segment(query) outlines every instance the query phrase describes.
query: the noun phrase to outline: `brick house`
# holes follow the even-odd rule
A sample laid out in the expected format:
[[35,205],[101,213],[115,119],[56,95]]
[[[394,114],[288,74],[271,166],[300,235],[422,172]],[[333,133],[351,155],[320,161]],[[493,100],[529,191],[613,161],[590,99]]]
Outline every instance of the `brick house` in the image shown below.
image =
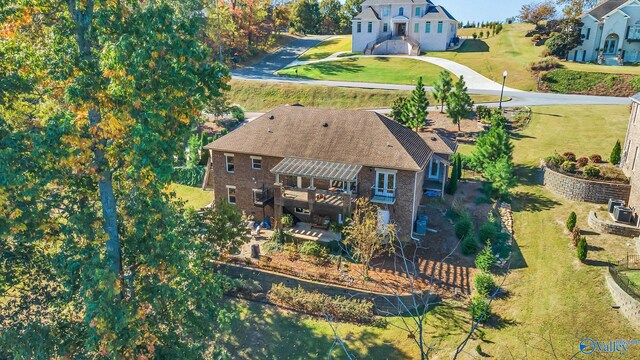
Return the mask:
[[628,203],[628,207],[637,209],[634,212],[635,218],[638,219],[637,213],[640,208],[640,159],[638,159],[640,150],[640,93],[631,97],[631,112],[625,140],[622,146],[622,155],[620,165],[625,174],[630,179],[631,189]]
[[420,203],[426,190],[431,196],[441,194],[448,175],[449,158],[456,150],[455,143],[436,132],[418,134],[382,115],[368,111],[319,109],[300,106],[280,106],[204,147],[211,153],[202,189],[214,191],[216,199],[225,199],[256,219],[273,218],[275,224],[285,212],[302,222],[316,222],[319,218],[341,223],[351,212],[356,197],[367,197],[378,206],[380,221],[396,223],[400,237],[406,240],[414,238],[413,229]]

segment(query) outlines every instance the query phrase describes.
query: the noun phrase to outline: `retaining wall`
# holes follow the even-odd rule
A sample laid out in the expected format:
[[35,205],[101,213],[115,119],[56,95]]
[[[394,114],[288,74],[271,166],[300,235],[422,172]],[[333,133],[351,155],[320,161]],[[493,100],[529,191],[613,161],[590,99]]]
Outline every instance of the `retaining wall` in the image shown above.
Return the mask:
[[[219,262],[215,262],[215,266],[222,273],[233,278],[238,278],[251,279],[257,281],[262,287],[265,293],[269,291],[274,284],[283,284],[288,287],[292,288],[300,286],[307,291],[316,291],[331,296],[343,296],[369,300],[373,302],[375,307],[376,313],[380,315],[398,315],[398,309],[400,308],[401,302],[408,306],[413,305],[412,294],[406,294],[397,296],[351,288],[334,284],[324,283],[302,279],[266,270],[246,267],[238,265]],[[438,296],[432,293],[430,301],[431,303],[439,301]]]
[[567,175],[543,166],[544,180],[544,185],[553,192],[569,200],[602,204],[606,204],[610,198],[624,200],[628,202],[631,189],[631,185],[625,184],[596,181],[583,179]]
[[605,280],[608,287],[613,298],[614,304],[620,307],[620,310],[623,314],[637,330],[640,330],[640,302],[639,302],[625,292],[614,280],[608,270],[605,275]]
[[610,221],[603,219],[598,218],[595,211],[590,211],[588,218],[588,224],[592,229],[597,231],[601,233],[611,234],[628,237],[636,237],[640,236],[640,228],[631,225],[621,224]]

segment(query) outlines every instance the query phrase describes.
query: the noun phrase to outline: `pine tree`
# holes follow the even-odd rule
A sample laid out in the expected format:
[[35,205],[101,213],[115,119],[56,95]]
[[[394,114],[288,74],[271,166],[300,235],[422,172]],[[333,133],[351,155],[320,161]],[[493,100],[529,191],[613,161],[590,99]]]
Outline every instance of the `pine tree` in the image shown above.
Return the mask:
[[447,95],[447,114],[451,117],[453,124],[458,124],[458,130],[460,133],[460,122],[462,119],[469,118],[474,104],[469,95],[467,89],[463,76],[462,75],[456,83],[452,91]]
[[494,125],[485,133],[479,136],[476,142],[476,148],[472,155],[472,162],[478,171],[484,171],[487,167],[489,165],[497,162],[500,158],[505,157],[509,162],[512,161],[513,147],[508,133],[504,127],[499,125]]
[[440,102],[441,106],[440,113],[444,113],[444,106],[447,101],[449,93],[451,92],[453,85],[451,74],[447,71],[442,71],[439,76],[438,80],[436,82],[433,87],[432,95],[437,102]]
[[428,109],[429,103],[422,79],[420,76],[415,88],[412,92],[411,96],[408,100],[406,112],[407,114],[407,120],[404,125],[417,131],[420,128],[426,125],[426,119],[428,115]]
[[407,124],[409,116],[407,110],[409,106],[409,98],[401,96],[395,99],[393,103],[390,115],[393,120],[403,125]]
[[619,140],[617,140],[611,153],[610,158],[609,160],[612,165],[619,165],[621,161],[621,154],[622,150],[621,148],[621,144]]
[[577,222],[577,215],[576,213],[572,211],[568,217],[566,223],[566,227],[569,232],[573,232]]
[[452,171],[449,182],[446,189],[446,193],[452,195],[457,191],[457,184],[459,177],[458,171],[458,167],[454,165],[453,167],[452,165]]
[[588,253],[588,245],[585,237],[582,237],[578,243],[577,248],[577,256],[580,261],[583,262],[586,260]]

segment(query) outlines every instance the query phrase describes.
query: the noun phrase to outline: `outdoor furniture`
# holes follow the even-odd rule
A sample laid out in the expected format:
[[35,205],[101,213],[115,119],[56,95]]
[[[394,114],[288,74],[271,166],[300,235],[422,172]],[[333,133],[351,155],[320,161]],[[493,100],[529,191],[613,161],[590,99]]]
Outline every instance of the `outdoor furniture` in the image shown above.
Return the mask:
[[251,236],[256,237],[260,235],[261,227],[262,226],[257,226],[256,228],[251,231]]
[[325,217],[321,217],[317,215],[312,216],[313,221],[310,226],[312,227],[310,228],[325,229],[325,230],[329,229],[330,221],[330,217],[326,216]]

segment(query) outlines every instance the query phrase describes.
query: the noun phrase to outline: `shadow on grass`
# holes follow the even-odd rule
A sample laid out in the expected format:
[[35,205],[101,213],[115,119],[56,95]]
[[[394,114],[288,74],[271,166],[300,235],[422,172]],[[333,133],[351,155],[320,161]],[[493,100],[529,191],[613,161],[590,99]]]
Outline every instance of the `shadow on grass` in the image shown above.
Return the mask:
[[[345,60],[321,62],[307,65],[301,65],[286,69],[286,72],[281,72],[280,74],[285,76],[306,79],[315,79],[316,77],[305,75],[305,72],[318,72],[323,75],[330,75],[330,76],[348,73],[356,73],[364,71],[365,66],[356,64],[356,59],[345,59]],[[296,75],[296,69],[298,70],[298,74]]]
[[546,116],[557,117],[562,117],[562,115],[556,114],[544,113],[540,112],[532,111],[532,114],[542,115]]
[[541,169],[537,167],[529,165],[516,164],[514,170],[515,174],[519,179],[519,183],[525,185],[530,186],[543,185],[543,173]]
[[605,249],[603,248],[598,246],[592,245],[588,245],[588,251],[602,251]]
[[465,40],[461,47],[454,52],[463,53],[470,53],[485,52],[489,52],[490,48],[488,44],[484,41],[479,39],[469,39]]
[[607,261],[596,260],[586,259],[584,262],[584,264],[591,266],[602,267],[607,267],[611,265],[612,265],[612,263]]
[[[230,328],[222,337],[223,347],[231,354],[233,359],[286,359],[333,358],[346,358],[342,348],[338,346],[329,354],[334,340],[330,330],[324,323],[323,319],[315,319],[319,326],[314,326],[310,321],[304,321],[308,317],[293,313],[288,313],[270,305],[246,301],[232,300],[224,298],[226,310],[241,315],[232,320]],[[374,354],[383,358],[409,358],[409,354],[393,344],[381,343],[379,338],[380,330],[370,327],[365,327],[346,324],[334,324],[346,345],[351,355],[357,358],[364,358],[368,355],[361,351],[366,349],[368,354]],[[355,327],[357,331],[348,334],[344,331],[346,327]]]
[[373,59],[376,61],[381,62],[388,62],[391,60],[387,57],[377,57]]

